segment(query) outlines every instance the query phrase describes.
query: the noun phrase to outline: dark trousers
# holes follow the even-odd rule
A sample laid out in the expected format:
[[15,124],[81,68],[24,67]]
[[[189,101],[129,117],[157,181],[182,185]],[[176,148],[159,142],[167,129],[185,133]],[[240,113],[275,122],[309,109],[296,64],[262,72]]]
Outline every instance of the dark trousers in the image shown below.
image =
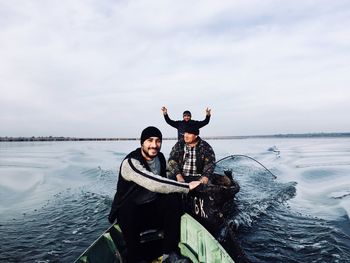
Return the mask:
[[127,262],[130,263],[138,262],[143,259],[142,250],[140,243],[140,233],[148,229],[155,228],[163,229],[164,233],[164,237],[162,253],[168,254],[172,251],[178,252],[178,244],[180,237],[180,220],[182,213],[180,198],[179,194],[158,194],[157,198],[151,202],[141,205],[129,204],[125,204],[119,209],[118,216],[118,221],[123,233],[127,249]]

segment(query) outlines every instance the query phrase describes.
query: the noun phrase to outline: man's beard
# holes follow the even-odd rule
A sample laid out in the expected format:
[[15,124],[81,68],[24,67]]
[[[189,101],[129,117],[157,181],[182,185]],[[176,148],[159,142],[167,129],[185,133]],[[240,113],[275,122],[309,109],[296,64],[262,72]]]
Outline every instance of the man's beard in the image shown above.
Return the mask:
[[[151,159],[155,157],[155,155],[156,157],[160,149],[158,148],[148,148],[146,152],[142,146],[142,151],[146,157],[151,158]],[[151,155],[148,154],[149,150],[156,150],[156,154],[151,156]]]

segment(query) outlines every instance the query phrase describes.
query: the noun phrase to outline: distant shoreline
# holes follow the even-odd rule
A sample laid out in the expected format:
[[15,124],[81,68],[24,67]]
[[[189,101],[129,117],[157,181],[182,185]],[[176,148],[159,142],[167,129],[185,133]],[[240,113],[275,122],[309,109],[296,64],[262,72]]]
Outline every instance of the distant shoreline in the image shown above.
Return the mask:
[[[238,139],[261,138],[323,138],[350,137],[350,132],[348,133],[314,133],[292,134],[286,134],[264,135],[259,135],[237,136],[204,136],[203,138],[207,140],[223,140]],[[139,140],[139,138],[115,138],[111,137],[101,138],[95,138],[91,137],[89,138],[69,137],[41,136],[37,137],[33,136],[31,137],[0,137],[0,142],[10,142],[33,141],[126,141]],[[169,137],[167,138],[162,138],[165,140],[176,140],[176,137]]]

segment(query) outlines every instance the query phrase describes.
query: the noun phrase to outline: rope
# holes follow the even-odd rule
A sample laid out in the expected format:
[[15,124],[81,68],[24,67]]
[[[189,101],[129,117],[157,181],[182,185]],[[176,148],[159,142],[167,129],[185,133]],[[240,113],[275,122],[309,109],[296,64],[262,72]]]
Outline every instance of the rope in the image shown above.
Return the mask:
[[218,163],[230,158],[235,159],[233,158],[240,157],[244,157],[254,161],[264,168],[267,171],[276,179],[278,177],[275,175],[267,168],[261,163],[255,159],[249,156],[245,155],[238,154],[236,155],[230,155],[223,158],[217,161],[215,164],[219,164]]

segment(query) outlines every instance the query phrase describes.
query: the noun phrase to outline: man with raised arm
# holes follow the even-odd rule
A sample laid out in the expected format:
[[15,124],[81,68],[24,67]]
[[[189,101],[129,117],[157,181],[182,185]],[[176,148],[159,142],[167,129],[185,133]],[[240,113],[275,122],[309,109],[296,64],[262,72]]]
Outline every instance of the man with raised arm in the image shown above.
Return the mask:
[[203,127],[209,123],[211,115],[211,109],[207,108],[206,109],[206,116],[204,120],[202,121],[192,120],[191,112],[187,110],[183,112],[183,120],[174,120],[170,119],[169,114],[168,116],[167,108],[163,106],[161,109],[163,113],[166,122],[171,126],[177,129],[178,133],[178,140],[182,140],[183,138],[185,127],[189,125],[195,126],[199,129]]

